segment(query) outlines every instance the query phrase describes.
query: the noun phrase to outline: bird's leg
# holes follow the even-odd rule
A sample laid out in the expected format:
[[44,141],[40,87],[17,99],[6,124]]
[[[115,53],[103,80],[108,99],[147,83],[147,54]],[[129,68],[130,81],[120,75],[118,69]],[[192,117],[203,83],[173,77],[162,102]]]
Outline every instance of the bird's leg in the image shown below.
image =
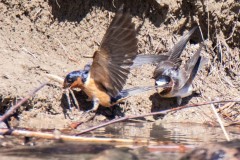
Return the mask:
[[177,97],[177,104],[180,105],[181,105],[182,101],[182,98],[181,97]]

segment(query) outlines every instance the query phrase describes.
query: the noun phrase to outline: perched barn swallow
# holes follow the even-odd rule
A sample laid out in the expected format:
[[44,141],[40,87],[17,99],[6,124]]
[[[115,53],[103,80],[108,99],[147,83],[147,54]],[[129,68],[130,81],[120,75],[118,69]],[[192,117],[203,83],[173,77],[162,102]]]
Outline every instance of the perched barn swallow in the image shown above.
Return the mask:
[[166,87],[159,93],[161,97],[165,97],[168,98],[173,97],[177,97],[177,101],[178,105],[180,105],[182,100],[182,98],[186,97],[192,94],[193,89],[192,86],[192,82],[196,75],[198,71],[203,60],[203,57],[200,56],[200,52],[202,47],[202,44],[197,51],[187,62],[182,69],[181,67],[180,69],[181,62],[179,58],[188,41],[190,37],[196,29],[196,27],[195,27],[185,35],[181,39],[173,48],[169,53],[170,55],[168,59],[159,63],[155,69],[153,78],[155,79],[155,86],[161,87],[163,84],[163,86],[167,84],[170,86]]
[[[124,14],[119,10],[114,17],[107,30],[104,36],[100,46],[98,50],[94,52],[93,58],[93,62],[85,66],[83,70],[79,70],[69,73],[66,77],[64,81],[63,88],[79,88],[83,91],[88,95],[89,99],[93,101],[93,107],[90,111],[96,111],[99,105],[110,107],[127,97],[145,90],[148,88],[147,90],[151,89],[151,87],[140,88],[136,88],[128,90],[122,90],[127,78],[131,68],[137,55],[137,49],[138,51],[135,26],[131,19],[130,15],[128,13]],[[144,59],[148,61],[153,61],[151,57],[147,56],[141,56],[137,59],[140,61]],[[160,58],[167,59],[167,56],[162,56],[158,58]],[[136,65],[144,64],[147,62],[140,62]]]

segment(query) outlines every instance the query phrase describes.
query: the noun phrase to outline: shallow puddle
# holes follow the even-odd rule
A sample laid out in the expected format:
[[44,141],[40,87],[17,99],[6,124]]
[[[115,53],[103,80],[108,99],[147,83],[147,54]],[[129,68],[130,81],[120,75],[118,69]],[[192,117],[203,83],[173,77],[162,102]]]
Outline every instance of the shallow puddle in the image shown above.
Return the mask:
[[[154,123],[131,122],[123,123],[119,123],[108,126],[104,128],[101,128],[91,132],[90,134],[84,134],[87,136],[105,137],[124,138],[128,139],[141,138],[156,141],[163,141],[182,144],[187,145],[197,145],[212,142],[218,142],[225,141],[226,139],[220,127],[215,127],[204,125],[193,123],[166,123],[158,125]],[[227,127],[226,129],[231,139],[235,139],[240,138],[240,131],[239,127]]]
[[[18,145],[13,147],[5,148],[7,147],[1,147],[0,154],[2,159],[8,159],[12,160],[19,159],[54,159],[73,159],[71,160],[80,159],[84,160],[93,159],[146,159],[150,160],[161,159],[167,159],[172,160],[179,159],[185,152],[189,151],[196,146],[204,143],[225,141],[225,138],[220,127],[212,127],[204,125],[175,123],[172,123],[157,125],[153,123],[135,122],[127,122],[123,123],[119,123],[108,126],[104,128],[101,128],[84,135],[84,136],[105,137],[129,139],[141,139],[158,142],[159,145],[140,146],[135,144],[127,145],[122,144],[76,143],[47,141],[45,142],[41,140],[34,139],[25,146]],[[236,127],[226,127],[231,139],[240,138],[240,130]],[[0,139],[1,141],[5,139]]]

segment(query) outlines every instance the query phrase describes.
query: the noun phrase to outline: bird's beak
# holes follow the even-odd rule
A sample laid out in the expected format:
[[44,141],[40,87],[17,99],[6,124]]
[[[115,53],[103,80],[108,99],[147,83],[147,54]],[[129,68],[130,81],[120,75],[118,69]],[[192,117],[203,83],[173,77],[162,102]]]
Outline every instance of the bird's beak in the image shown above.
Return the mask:
[[63,89],[66,89],[71,87],[71,84],[66,81],[67,80],[64,80],[63,87]]
[[160,92],[169,87],[171,86],[165,81],[163,81],[157,80],[159,81],[155,81],[155,85],[157,92]]
[[156,87],[160,87],[164,88],[169,86],[167,82],[165,81],[156,81],[155,84]]

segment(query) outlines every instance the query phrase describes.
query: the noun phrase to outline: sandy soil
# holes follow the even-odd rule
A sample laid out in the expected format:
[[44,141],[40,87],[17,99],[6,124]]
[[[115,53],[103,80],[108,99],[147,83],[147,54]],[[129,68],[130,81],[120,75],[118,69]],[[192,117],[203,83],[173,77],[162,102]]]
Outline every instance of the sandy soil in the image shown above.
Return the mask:
[[[207,1],[202,4],[200,0],[190,1],[185,0],[181,1],[166,0],[160,2],[153,0],[129,1],[118,0],[112,1],[93,1],[89,0],[81,1],[47,0],[24,1],[18,0],[2,0],[0,4],[0,54],[1,58],[0,65],[0,108],[1,114],[18,100],[25,96],[28,92],[47,80],[46,74],[52,74],[63,77],[71,71],[81,68],[92,60],[84,56],[91,56],[97,48],[115,12],[122,2],[128,7],[139,30],[138,36],[139,42],[139,54],[158,54],[168,51],[179,39],[183,33],[199,23],[203,33],[203,37],[208,39],[205,43],[208,47],[201,53],[210,60],[194,81],[194,87],[202,95],[198,96],[194,95],[183,100],[183,104],[201,102],[211,100],[239,98],[240,92],[240,32],[239,14],[240,4],[235,0],[228,0],[224,2],[212,0]],[[19,110],[17,117],[11,120],[13,126],[32,128],[66,128],[71,122],[81,120],[81,112],[75,109],[71,112],[67,110],[68,116],[64,116],[62,108],[66,106],[63,102],[61,84],[54,82],[43,89]],[[129,98],[126,103],[119,105],[125,115],[147,113],[177,106],[175,99],[161,99],[153,90],[141,95]],[[181,122],[208,123],[214,121],[211,110],[206,107],[186,109],[165,116],[162,120],[169,122]],[[154,66],[145,65],[132,71],[125,88],[154,84],[152,77]],[[181,57],[184,61],[195,52],[202,38],[200,33],[195,33]],[[240,120],[238,103],[220,110],[224,119]],[[104,116],[100,115],[95,118],[95,122],[105,120]],[[80,93],[80,101],[85,101],[85,97]]]

